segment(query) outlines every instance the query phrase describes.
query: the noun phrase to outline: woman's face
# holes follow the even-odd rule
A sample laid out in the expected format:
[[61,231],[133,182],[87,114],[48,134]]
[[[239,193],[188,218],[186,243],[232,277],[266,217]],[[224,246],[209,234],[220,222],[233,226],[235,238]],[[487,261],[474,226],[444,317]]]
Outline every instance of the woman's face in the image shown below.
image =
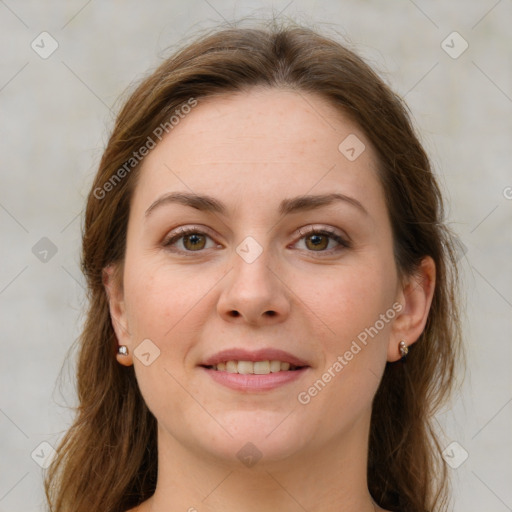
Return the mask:
[[331,449],[344,437],[356,439],[368,426],[371,404],[387,361],[396,351],[400,337],[393,331],[403,300],[393,256],[392,235],[383,191],[377,177],[375,153],[360,128],[316,95],[273,89],[254,89],[249,92],[201,100],[145,158],[131,204],[122,287],[117,293],[118,303],[112,307],[119,343],[128,345],[142,395],[159,424],[159,443],[228,459],[263,456],[266,461]]

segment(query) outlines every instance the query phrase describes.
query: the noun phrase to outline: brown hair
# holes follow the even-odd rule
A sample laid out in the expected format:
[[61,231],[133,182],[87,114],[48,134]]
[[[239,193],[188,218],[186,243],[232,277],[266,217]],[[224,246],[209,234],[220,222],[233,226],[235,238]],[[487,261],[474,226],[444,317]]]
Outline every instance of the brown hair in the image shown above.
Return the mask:
[[[79,345],[77,373],[78,408],[76,418],[57,448],[58,454],[45,479],[45,491],[52,512],[124,512],[149,498],[155,491],[157,471],[156,420],[147,407],[137,385],[134,368],[116,363],[117,342],[111,322],[101,271],[109,264],[123,261],[130,201],[140,165],[125,166],[160,125],[165,124],[177,109],[192,98],[198,99],[219,94],[243,91],[255,86],[291,88],[297,91],[320,95],[360,126],[378,153],[378,168],[392,225],[396,265],[401,276],[413,274],[424,255],[432,256],[436,266],[436,286],[426,326],[419,340],[411,347],[405,363],[388,363],[373,403],[368,460],[368,487],[375,501],[386,510],[416,512],[447,510],[448,496],[446,468],[440,456],[440,445],[433,427],[434,414],[450,393],[458,356],[462,354],[458,299],[457,255],[453,236],[444,223],[442,196],[425,152],[416,136],[403,102],[362,59],[338,42],[311,29],[288,22],[286,26],[273,21],[266,27],[221,27],[195,40],[167,59],[138,86],[119,113],[88,198],[83,236],[82,267],[87,280],[89,308]],[[105,186],[124,165],[125,172],[104,194]]]

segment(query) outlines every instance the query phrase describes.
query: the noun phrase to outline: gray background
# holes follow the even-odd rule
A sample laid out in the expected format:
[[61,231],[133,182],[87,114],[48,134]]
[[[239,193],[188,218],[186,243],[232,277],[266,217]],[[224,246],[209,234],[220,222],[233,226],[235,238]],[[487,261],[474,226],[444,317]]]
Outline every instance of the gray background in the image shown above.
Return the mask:
[[[166,1],[0,1],[0,113],[0,218],[1,234],[0,299],[1,356],[0,361],[0,512],[43,511],[42,469],[35,461],[44,460],[49,448],[42,441],[55,446],[72,419],[69,407],[75,404],[72,364],[65,366],[62,389],[56,381],[67,351],[80,331],[84,305],[83,281],[79,267],[81,211],[120,100],[127,87],[168,54],[165,50],[201,29],[224,21],[250,15],[261,18],[281,12],[299,21],[314,22],[319,29],[340,32],[408,102],[449,201],[448,220],[467,250],[461,261],[467,302],[464,330],[468,356],[468,369],[465,382],[449,408],[437,417],[444,430],[443,447],[453,444],[446,453],[453,465],[454,511],[512,511],[511,375],[512,277],[512,187],[512,131],[511,0],[454,1],[436,2],[401,0],[392,2],[364,1],[273,1],[260,2],[216,0]],[[30,47],[33,40],[42,47],[40,32],[48,31],[60,46],[45,60]],[[445,52],[459,53],[464,43],[450,35],[457,30],[470,47],[456,59]],[[45,39],[44,50],[50,49],[50,39]],[[464,450],[470,455],[462,464]]]

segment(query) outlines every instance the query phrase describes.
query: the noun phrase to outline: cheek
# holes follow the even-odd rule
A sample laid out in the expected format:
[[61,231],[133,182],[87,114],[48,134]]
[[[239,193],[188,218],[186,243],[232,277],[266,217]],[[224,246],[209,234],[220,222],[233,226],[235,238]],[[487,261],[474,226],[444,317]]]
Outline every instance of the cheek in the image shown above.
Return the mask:
[[195,338],[194,329],[200,329],[198,319],[201,314],[206,314],[205,308],[208,304],[207,292],[215,283],[213,276],[203,275],[198,279],[198,268],[187,269],[183,267],[178,269],[162,262],[127,258],[125,276],[125,295],[127,299],[127,318],[136,353],[138,344],[148,339],[157,346],[148,345],[151,359],[148,365],[144,364],[144,359],[134,358],[135,373],[140,390],[148,407],[159,420],[163,420],[165,424],[174,425],[173,414],[180,410],[180,421],[172,428],[181,429],[185,432],[190,427],[187,423],[189,417],[185,413],[189,408],[194,412],[195,403],[187,392],[194,393],[193,387],[187,384],[185,392],[181,384],[186,382],[186,369],[184,363]]
[[[347,421],[347,415],[353,417],[369,407],[379,384],[385,365],[389,335],[396,313],[392,306],[396,281],[389,262],[382,259],[361,268],[353,266],[342,269],[329,280],[323,280],[324,293],[318,292],[310,295],[309,306],[325,323],[328,328],[321,330],[325,334],[317,338],[323,353],[323,360],[308,388],[304,389],[299,402],[304,403],[308,402],[307,409],[311,414],[323,414],[329,416],[333,425],[340,425]],[[305,297],[308,289],[302,288],[301,292]],[[325,404],[336,405],[331,407]]]
[[[392,306],[394,295],[394,281],[393,274],[387,266],[382,265],[366,265],[362,268],[358,269],[352,266],[340,269],[331,275],[327,275],[321,279],[309,280],[300,286],[298,294],[322,322],[326,336],[322,337],[326,354],[330,353],[344,351],[357,336],[375,324],[379,319],[381,314],[385,314]],[[381,338],[387,335],[391,324],[387,317],[387,323],[379,322],[377,326]]]
[[128,320],[133,336],[153,338],[158,342],[162,342],[170,336],[175,325],[179,324],[210,287],[208,276],[203,275],[198,279],[198,268],[188,269],[184,266],[180,268],[173,268],[161,261],[151,261],[148,257],[144,262],[142,258],[138,260],[127,261],[127,271],[125,275],[125,295],[127,299],[127,306]]
[[[219,284],[226,271],[222,269],[201,269],[199,265],[171,265],[163,258],[156,258],[152,262],[148,257],[144,262],[142,258],[129,267],[133,272],[126,276],[125,293],[129,331],[135,347],[145,339],[149,339],[158,347],[159,355],[154,365],[172,372],[180,381],[195,362],[193,354],[197,342],[203,335],[203,331],[208,328],[207,323],[215,319]],[[133,361],[138,367],[144,371],[138,361]]]

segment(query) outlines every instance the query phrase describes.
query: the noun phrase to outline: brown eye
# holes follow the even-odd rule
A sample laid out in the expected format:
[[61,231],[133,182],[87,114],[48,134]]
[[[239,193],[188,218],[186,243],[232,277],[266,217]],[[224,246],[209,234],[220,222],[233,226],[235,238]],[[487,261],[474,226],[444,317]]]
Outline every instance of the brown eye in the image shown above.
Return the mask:
[[324,250],[328,247],[329,243],[329,237],[325,235],[321,234],[315,234],[305,237],[307,247],[314,250]]
[[336,231],[326,228],[322,229],[310,229],[307,231],[298,230],[302,236],[299,241],[304,244],[305,250],[309,252],[313,252],[326,255],[338,252],[351,247],[351,243],[344,238]]
[[213,242],[210,236],[196,228],[180,228],[178,231],[168,237],[162,244],[164,247],[177,253],[182,253],[201,252],[206,249],[212,248],[215,245],[211,243],[208,247],[208,241]]
[[193,234],[187,235],[183,237],[183,246],[188,250],[194,251],[203,249],[206,243],[206,238],[204,235],[195,233]]

